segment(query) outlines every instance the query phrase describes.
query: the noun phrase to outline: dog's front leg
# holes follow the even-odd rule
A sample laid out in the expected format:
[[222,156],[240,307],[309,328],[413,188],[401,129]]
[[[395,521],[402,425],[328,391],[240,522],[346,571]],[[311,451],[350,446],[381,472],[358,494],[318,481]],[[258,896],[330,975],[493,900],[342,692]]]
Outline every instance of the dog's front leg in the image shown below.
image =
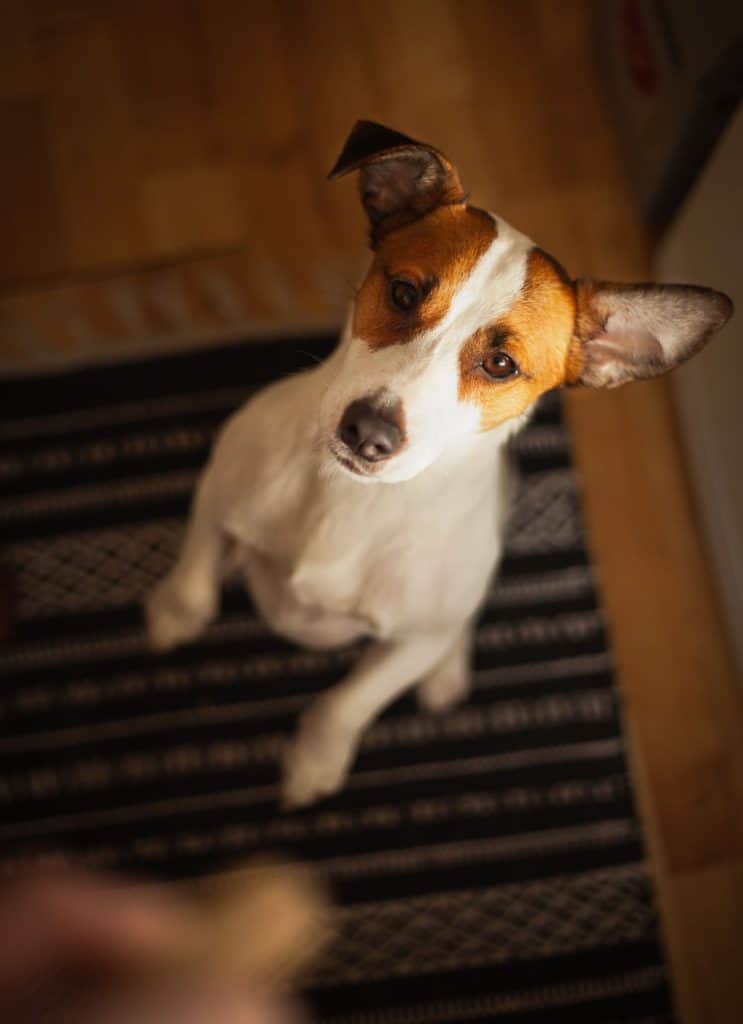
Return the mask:
[[471,656],[473,640],[474,622],[470,621],[462,630],[442,661],[437,665],[427,678],[418,684],[417,695],[420,706],[425,710],[437,713],[445,712],[468,697],[471,687]]
[[214,510],[210,480],[207,473],[200,481],[193,502],[185,537],[177,563],[166,577],[156,585],[146,599],[145,608],[149,641],[155,650],[166,650],[195,638],[216,614],[218,601],[223,541]]
[[302,717],[298,731],[285,752],[282,803],[287,808],[303,806],[337,791],[345,780],[364,729],[386,706],[427,675],[440,663],[461,635],[461,628],[436,634],[420,634],[374,644],[364,654],[348,677],[316,700]]

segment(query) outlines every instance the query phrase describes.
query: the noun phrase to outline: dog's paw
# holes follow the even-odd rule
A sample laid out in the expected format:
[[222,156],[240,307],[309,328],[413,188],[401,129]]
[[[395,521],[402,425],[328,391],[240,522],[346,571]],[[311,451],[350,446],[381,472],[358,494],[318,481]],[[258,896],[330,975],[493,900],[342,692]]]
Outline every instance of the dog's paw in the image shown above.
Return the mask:
[[465,667],[445,665],[431,674],[428,678],[417,685],[417,697],[419,705],[425,711],[437,714],[443,713],[461,703],[468,697],[471,688],[470,673]]
[[355,733],[335,720],[331,708],[320,702],[302,716],[298,731],[291,741],[284,754],[281,793],[282,809],[289,810],[309,805],[338,791],[346,780],[355,753],[357,738]]
[[196,638],[204,629],[214,614],[211,607],[194,606],[185,602],[170,581],[166,578],[154,587],[146,599],[144,605],[146,626],[149,645],[153,650],[163,652]]

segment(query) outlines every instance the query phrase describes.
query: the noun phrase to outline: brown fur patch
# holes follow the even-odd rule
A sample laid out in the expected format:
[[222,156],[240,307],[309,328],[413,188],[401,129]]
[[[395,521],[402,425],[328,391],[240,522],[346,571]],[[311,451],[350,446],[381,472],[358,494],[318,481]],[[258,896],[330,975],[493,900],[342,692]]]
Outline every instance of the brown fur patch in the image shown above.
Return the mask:
[[[405,343],[421,332],[435,325],[445,316],[454,295],[498,233],[493,219],[484,211],[461,204],[440,206],[424,217],[385,237],[376,250],[371,267],[356,297],[353,331],[373,349]],[[389,301],[389,283],[398,276],[414,283],[422,290],[430,289],[416,309],[408,315],[396,311]]]
[[[563,268],[543,251],[536,248],[529,255],[525,282],[520,296],[500,320],[475,333],[463,346],[460,355],[459,399],[479,405],[481,412],[481,428],[484,432],[525,411],[542,393],[564,383],[572,368],[573,352],[571,347],[576,313],[575,291]],[[518,375],[501,382],[490,380],[478,364],[494,348],[508,352],[521,370]]]
[[603,329],[603,319],[594,304],[594,297],[597,290],[595,282],[584,279],[576,281],[576,314],[574,332],[569,351],[568,370],[566,377],[566,384],[572,385],[580,382],[585,362],[585,343],[589,338],[597,336]]

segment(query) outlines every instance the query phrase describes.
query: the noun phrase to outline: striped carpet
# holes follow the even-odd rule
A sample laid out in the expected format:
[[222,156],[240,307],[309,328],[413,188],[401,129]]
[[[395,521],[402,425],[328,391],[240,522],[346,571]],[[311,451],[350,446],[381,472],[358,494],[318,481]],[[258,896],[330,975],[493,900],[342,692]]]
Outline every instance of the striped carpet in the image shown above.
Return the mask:
[[398,702],[369,730],[348,787],[341,795],[305,811],[280,816],[276,807],[277,758],[283,741],[311,696],[342,676],[355,651],[307,652],[268,635],[242,592],[228,591],[221,618],[197,644],[158,658],[144,647],[138,601],[175,558],[190,491],[219,423],[253,388],[328,351],[327,338],[294,342],[244,345],[33,380],[0,382],[0,522],[3,558],[16,572],[20,621],[14,642],[0,651],[0,839],[6,871],[22,858],[55,856],[60,849],[101,867],[179,878],[223,868],[258,850],[284,851],[313,861],[326,873],[341,908],[341,936],[313,976],[308,996],[318,1020],[358,1024],[445,1024],[449,1022],[669,1022],[672,1018],[652,899],[627,771],[604,623],[586,550],[567,440],[556,399],[549,395],[516,447],[524,474],[503,569],[483,612],[476,643],[474,698],[440,720],[420,714],[411,698]]

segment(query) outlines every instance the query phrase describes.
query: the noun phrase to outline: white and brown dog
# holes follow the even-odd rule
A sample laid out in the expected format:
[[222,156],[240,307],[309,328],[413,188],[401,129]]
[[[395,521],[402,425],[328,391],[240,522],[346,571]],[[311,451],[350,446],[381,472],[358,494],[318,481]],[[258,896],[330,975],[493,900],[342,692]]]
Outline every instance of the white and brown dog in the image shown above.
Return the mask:
[[289,806],[306,805],[342,786],[365,726],[407,689],[417,685],[422,705],[438,712],[467,696],[472,625],[501,555],[511,492],[505,443],[524,423],[539,395],[564,383],[606,387],[661,374],[692,356],[731,315],[733,305],[725,295],[702,287],[607,284],[569,278],[560,264],[500,218],[468,204],[454,166],[437,150],[372,122],[357,123],[330,177],[360,171],[361,199],[371,226],[372,261],[355,297],[339,346],[323,364],[272,385],[253,398],[226,423],[199,484],[181,558],[147,600],[149,633],[153,646],[163,650],[196,637],[216,614],[225,551],[237,560],[259,612],[276,632],[306,646],[331,647],[366,637],[373,639],[347,678],[311,705],[285,755],[282,797]]

